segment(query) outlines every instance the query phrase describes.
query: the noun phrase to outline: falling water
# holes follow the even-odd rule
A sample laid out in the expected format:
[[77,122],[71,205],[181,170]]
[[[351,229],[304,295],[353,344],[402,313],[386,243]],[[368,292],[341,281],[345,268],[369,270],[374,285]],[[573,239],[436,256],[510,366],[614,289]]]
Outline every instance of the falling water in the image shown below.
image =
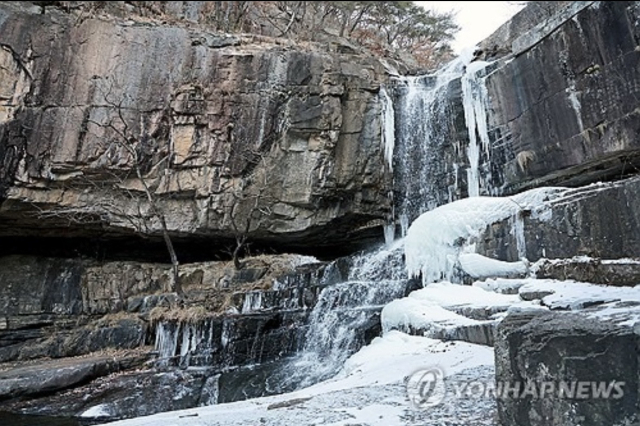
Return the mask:
[[299,356],[279,375],[274,379],[284,382],[279,385],[289,389],[307,386],[332,376],[338,372],[346,359],[380,332],[379,312],[386,303],[405,295],[410,284],[407,278],[402,257],[404,240],[397,240],[392,245],[383,247],[373,252],[359,255],[354,258],[347,281],[326,287],[320,294],[318,301],[310,314],[308,330],[306,334],[304,347]]
[[406,231],[410,223],[423,212],[451,201],[449,193],[456,193],[457,189],[447,190],[449,176],[455,176],[451,184],[458,182],[455,173],[455,162],[446,162],[444,151],[450,149],[456,139],[454,122],[456,115],[456,81],[464,72],[464,60],[456,60],[439,72],[429,75],[396,78],[394,82],[396,98],[396,116],[395,161],[399,166],[394,169],[394,207],[402,236],[406,235]]
[[[394,211],[403,237],[411,222],[421,214],[436,207],[464,197],[480,195],[481,164],[488,156],[489,143],[486,107],[489,102],[482,71],[489,63],[479,61],[471,62],[473,50],[469,50],[438,72],[428,75],[396,78],[394,82],[396,107],[394,120],[396,128],[394,162]],[[466,123],[456,121],[463,113]],[[461,150],[468,140],[469,144],[466,153]],[[466,191],[459,186],[466,182]]]

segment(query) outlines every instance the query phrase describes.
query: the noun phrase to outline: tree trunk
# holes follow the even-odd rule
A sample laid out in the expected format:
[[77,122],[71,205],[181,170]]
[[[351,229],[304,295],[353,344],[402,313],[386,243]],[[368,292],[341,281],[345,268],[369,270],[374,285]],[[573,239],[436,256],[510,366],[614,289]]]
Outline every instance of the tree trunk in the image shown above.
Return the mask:
[[[137,157],[137,156],[134,157],[136,174],[143,187],[153,213],[158,219],[161,225],[164,241],[169,254],[172,266],[172,288],[180,297],[184,296],[179,278],[179,264],[177,256],[169,234],[168,229],[164,215],[159,211],[153,194],[142,174]],[[135,155],[135,151],[133,151],[133,155]]]
[[236,237],[236,246],[233,252],[232,257],[235,269],[237,270],[241,270],[242,269],[244,265],[240,262],[240,255],[241,251],[245,244],[246,240],[246,236],[244,235],[242,236]]
[[175,250],[167,230],[166,224],[163,217],[161,221],[163,229],[163,235],[164,241],[170,256],[172,267],[172,289],[180,296],[184,296],[182,286],[179,279],[179,264]]

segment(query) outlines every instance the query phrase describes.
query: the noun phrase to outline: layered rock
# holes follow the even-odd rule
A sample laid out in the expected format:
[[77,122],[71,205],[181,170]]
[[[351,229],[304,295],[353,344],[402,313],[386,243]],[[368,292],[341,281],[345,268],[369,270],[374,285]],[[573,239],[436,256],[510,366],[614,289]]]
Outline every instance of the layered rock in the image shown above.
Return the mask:
[[[334,44],[294,44],[286,40],[251,36],[227,36],[154,23],[141,23],[49,8],[41,15],[40,8],[4,3],[0,7],[0,30],[3,34],[0,142],[1,235],[76,236],[159,235],[161,225],[144,191],[147,184],[172,236],[231,239],[239,230],[269,246],[353,249],[382,236],[380,223],[390,212],[389,185],[381,152],[379,85],[385,78],[384,68],[378,60]],[[135,176],[141,170],[145,184]]]
[[637,47],[639,8],[636,2],[577,2],[543,22],[513,42],[515,56],[484,78],[489,101],[488,131],[492,142],[488,148],[487,173],[484,180],[484,193],[512,193],[541,185],[583,185],[601,180],[616,179],[635,172],[638,164],[638,140],[636,135],[640,120],[636,110],[640,90],[635,82],[639,78],[637,63],[640,57]]
[[[270,364],[298,352],[304,340],[308,317],[322,287],[344,279],[341,270],[349,264],[330,268],[312,258],[290,255],[247,257],[242,270],[235,270],[231,261],[180,265],[180,278],[186,296],[182,300],[166,290],[171,272],[167,265],[132,262],[101,262],[85,259],[63,259],[22,256],[0,257],[0,269],[2,316],[0,320],[0,398],[2,410],[39,414],[117,418],[139,416],[165,410],[215,403],[218,399],[218,379],[222,371],[233,371],[239,367],[263,365],[267,374]],[[230,395],[234,392],[225,376],[225,387]],[[132,386],[141,390],[131,393]]]
[[[514,261],[524,257],[531,261],[544,258],[555,259],[567,259],[576,256],[587,256],[594,259],[604,259],[604,266],[595,266],[585,263],[574,267],[580,271],[560,273],[559,268],[540,264],[541,277],[574,278],[615,285],[631,285],[638,283],[632,278],[637,272],[634,261],[628,260],[629,265],[624,269],[624,261],[607,263],[607,259],[638,258],[640,254],[637,242],[640,238],[640,220],[637,215],[639,201],[640,179],[633,177],[621,181],[591,185],[566,192],[559,198],[549,201],[541,211],[534,212],[530,209],[522,209],[512,217],[488,227],[478,240],[478,251],[494,258]],[[607,278],[601,275],[606,271],[611,274]]]
[[[154,341],[155,323],[166,320],[175,323],[181,320],[192,322],[222,315],[229,309],[230,318],[216,321],[216,327],[221,330],[224,322],[228,332],[237,336],[228,339],[253,340],[256,336],[253,329],[258,324],[271,323],[270,331],[277,332],[280,328],[294,330],[290,323],[303,324],[304,316],[295,318],[295,313],[311,308],[319,291],[318,278],[310,279],[310,275],[321,276],[325,266],[318,263],[305,266],[309,271],[295,274],[297,264],[307,258],[283,255],[278,257],[247,258],[245,268],[237,272],[229,262],[210,262],[185,265],[180,268],[180,279],[189,301],[181,308],[175,293],[168,292],[171,273],[167,265],[132,262],[99,262],[83,259],[62,259],[25,256],[9,256],[0,258],[0,281],[4,283],[0,291],[0,362],[48,357],[77,356],[104,349],[132,349]],[[238,313],[250,314],[262,307],[252,302],[251,296],[260,290],[265,293],[266,314],[258,316],[236,319]],[[281,290],[272,290],[273,280],[281,274],[291,274],[298,278],[288,287]],[[293,318],[281,319],[280,310],[292,311]]]

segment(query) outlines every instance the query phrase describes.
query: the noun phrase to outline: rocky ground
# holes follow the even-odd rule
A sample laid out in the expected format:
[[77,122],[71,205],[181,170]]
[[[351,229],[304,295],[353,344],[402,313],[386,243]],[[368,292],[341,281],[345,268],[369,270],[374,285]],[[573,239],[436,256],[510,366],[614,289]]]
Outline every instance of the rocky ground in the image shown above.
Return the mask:
[[[527,379],[523,372],[511,371],[511,377],[504,376],[508,365],[523,365],[519,361],[531,356],[534,349],[543,354],[553,354],[554,343],[540,344],[540,336],[553,332],[555,341],[569,340],[573,351],[591,351],[591,361],[597,360],[598,342],[624,335],[623,329],[633,331],[640,320],[640,287],[620,287],[597,285],[568,280],[525,278],[493,278],[474,282],[472,286],[447,283],[432,284],[402,300],[422,300],[422,305],[407,308],[403,323],[393,322],[394,316],[387,316],[386,332],[350,358],[337,377],[306,389],[282,395],[162,414],[112,423],[113,426],[179,425],[199,426],[260,424],[275,425],[425,425],[499,425],[499,405],[495,397],[495,367],[503,380]],[[526,339],[517,347],[500,332],[508,326],[514,331],[513,323],[539,316],[558,317],[563,327],[532,329],[532,338],[539,346],[527,346]],[[559,261],[542,260],[531,267],[532,271],[545,270],[545,275],[562,263],[562,271],[594,266],[595,259],[580,257]],[[445,387],[441,398],[435,400],[422,375],[434,368],[442,370]],[[462,341],[476,338],[478,326],[488,329],[487,334],[498,333],[497,353],[491,347]],[[629,268],[639,265],[635,259],[604,262],[607,267]],[[623,370],[616,370],[627,380],[633,380],[635,364],[631,363]],[[549,380],[562,378],[549,359],[543,359],[549,366]],[[580,413],[586,403],[571,401],[574,412]],[[580,321],[588,323],[587,329],[575,340]],[[502,401],[502,415],[508,415],[508,407],[513,401]],[[565,416],[566,425],[577,424],[575,419]],[[564,368],[568,368],[572,357],[567,356]],[[616,361],[608,355],[602,363]],[[608,369],[605,365],[598,364],[600,372]],[[446,341],[425,337],[438,336]],[[571,414],[571,406],[562,408]],[[603,401],[608,406],[614,407],[610,401]],[[555,405],[564,402],[548,400]],[[541,380],[542,376],[527,378]],[[404,332],[392,328],[402,328]]]

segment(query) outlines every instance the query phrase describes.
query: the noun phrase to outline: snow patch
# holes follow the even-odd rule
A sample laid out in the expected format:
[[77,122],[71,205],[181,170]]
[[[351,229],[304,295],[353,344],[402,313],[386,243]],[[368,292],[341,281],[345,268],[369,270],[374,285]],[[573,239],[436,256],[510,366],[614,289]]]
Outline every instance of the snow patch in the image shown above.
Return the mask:
[[462,326],[466,326],[479,324],[480,322],[463,316],[444,308],[429,300],[422,300],[409,297],[396,300],[388,304],[383,308],[381,316],[382,328],[385,333],[394,330],[418,330],[423,331],[428,336],[446,329],[452,329]]
[[414,299],[431,301],[445,308],[464,306],[483,307],[507,306],[519,301],[518,295],[508,295],[487,291],[479,287],[455,284],[444,282],[440,283],[434,283],[420,290],[413,291],[408,297]]
[[[448,376],[481,368],[492,368],[494,357],[493,348],[461,342],[446,342],[393,331],[373,340],[371,344],[349,358],[340,374],[335,378],[295,392],[267,397],[163,413],[108,423],[112,426],[239,426],[266,424],[271,426],[308,425],[340,425],[359,424],[371,426],[392,424],[417,426],[425,423],[419,419],[411,420],[415,413],[407,400],[404,382],[407,377],[419,370],[435,366],[442,368]],[[456,399],[448,399],[444,404],[457,404]]]
[[542,297],[542,303],[552,309],[565,309],[576,310],[591,306],[620,301],[627,302],[636,302],[640,303],[640,285],[633,287],[618,287],[597,285],[573,281],[541,280],[531,279],[528,283],[520,288],[520,293],[553,293]]
[[512,262],[507,262],[489,258],[476,253],[463,253],[459,255],[459,260],[462,270],[473,278],[494,277],[504,277],[522,275],[527,273],[527,266],[524,261]]
[[80,418],[93,418],[108,417],[112,415],[112,411],[108,404],[100,404],[95,406],[91,407],[80,414]]
[[483,290],[490,291],[503,294],[518,294],[519,289],[526,284],[531,281],[528,279],[517,279],[495,278],[491,278],[483,281],[477,281],[472,284],[472,286],[482,288]]
[[[414,291],[404,298],[395,300],[384,307],[381,314],[382,327],[385,332],[396,329],[405,330],[423,330],[427,336],[434,335],[445,330],[451,330],[460,327],[482,324],[488,322],[469,318],[456,312],[495,312],[506,311],[511,305],[530,305],[530,302],[522,302],[518,295],[508,295],[487,291],[479,287],[469,286],[443,282],[431,284],[423,289]],[[501,315],[492,315],[491,320],[499,319]]]

